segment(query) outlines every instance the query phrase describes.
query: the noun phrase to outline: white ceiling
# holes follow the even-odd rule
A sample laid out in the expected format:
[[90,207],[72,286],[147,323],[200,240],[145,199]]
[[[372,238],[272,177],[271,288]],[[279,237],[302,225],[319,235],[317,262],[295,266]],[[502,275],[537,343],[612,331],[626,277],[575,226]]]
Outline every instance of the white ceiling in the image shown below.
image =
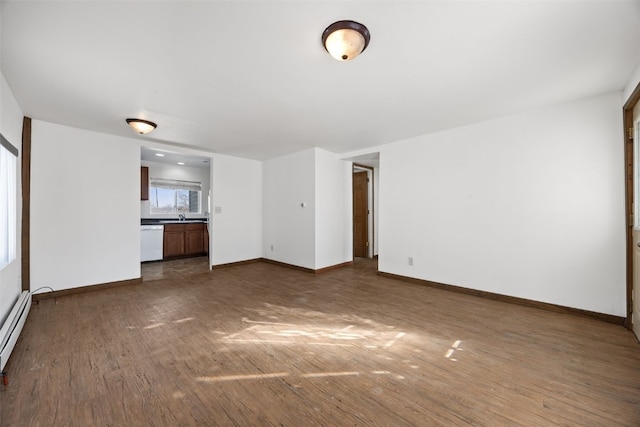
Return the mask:
[[[481,121],[551,104],[622,89],[640,60],[640,1],[260,1],[1,1],[1,68],[24,114],[32,118],[107,133],[255,159],[267,159],[316,146],[342,154],[426,133]],[[337,62],[324,51],[320,41],[322,32],[331,22],[350,18],[368,26],[372,42],[361,56],[350,62]],[[157,131],[145,136],[135,136],[125,123],[127,116],[144,118],[158,123]]]
[[175,150],[168,150],[164,149],[141,147],[141,160],[146,161],[168,164],[176,166],[180,166],[202,168],[208,169],[210,165],[210,158],[201,156],[188,155]]

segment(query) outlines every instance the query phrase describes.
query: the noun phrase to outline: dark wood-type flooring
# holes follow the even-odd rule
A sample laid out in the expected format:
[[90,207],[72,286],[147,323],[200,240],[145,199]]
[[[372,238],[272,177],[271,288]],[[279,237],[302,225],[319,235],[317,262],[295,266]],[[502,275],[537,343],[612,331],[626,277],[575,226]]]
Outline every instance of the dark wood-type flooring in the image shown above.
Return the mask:
[[316,275],[262,262],[185,275],[180,274],[138,284],[44,300],[33,306],[23,333],[7,366],[11,384],[0,389],[0,425],[5,426],[453,426],[464,425],[491,426],[640,426],[640,347],[632,333],[619,326],[587,318],[550,312],[452,292],[378,276],[372,261],[359,260],[352,266]]

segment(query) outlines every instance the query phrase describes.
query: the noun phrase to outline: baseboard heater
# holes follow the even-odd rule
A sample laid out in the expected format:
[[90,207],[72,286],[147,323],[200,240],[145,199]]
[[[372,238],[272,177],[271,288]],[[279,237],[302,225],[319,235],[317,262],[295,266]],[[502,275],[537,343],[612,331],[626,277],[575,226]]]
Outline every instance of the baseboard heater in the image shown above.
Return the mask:
[[23,291],[14,305],[4,323],[0,329],[0,371],[4,371],[4,368],[10,356],[24,325],[31,306],[31,297],[29,291]]

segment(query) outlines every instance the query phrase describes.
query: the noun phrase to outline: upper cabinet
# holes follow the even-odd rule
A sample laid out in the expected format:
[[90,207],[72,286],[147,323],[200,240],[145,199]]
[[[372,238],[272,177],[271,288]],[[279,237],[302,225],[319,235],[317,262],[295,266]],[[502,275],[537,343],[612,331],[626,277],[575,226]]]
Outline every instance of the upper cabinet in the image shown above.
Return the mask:
[[145,166],[141,166],[141,200],[148,200],[149,198],[149,168]]

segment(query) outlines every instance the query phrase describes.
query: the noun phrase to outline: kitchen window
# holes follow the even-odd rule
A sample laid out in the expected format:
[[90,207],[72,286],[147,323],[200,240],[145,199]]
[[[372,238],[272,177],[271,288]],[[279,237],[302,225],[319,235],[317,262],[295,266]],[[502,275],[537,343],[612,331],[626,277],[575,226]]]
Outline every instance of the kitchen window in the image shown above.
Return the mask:
[[0,270],[16,259],[17,213],[17,162],[18,150],[14,147],[0,134]]
[[185,214],[190,213],[197,214],[201,214],[201,198],[202,184],[198,182],[151,178],[149,199],[150,203],[150,214]]

